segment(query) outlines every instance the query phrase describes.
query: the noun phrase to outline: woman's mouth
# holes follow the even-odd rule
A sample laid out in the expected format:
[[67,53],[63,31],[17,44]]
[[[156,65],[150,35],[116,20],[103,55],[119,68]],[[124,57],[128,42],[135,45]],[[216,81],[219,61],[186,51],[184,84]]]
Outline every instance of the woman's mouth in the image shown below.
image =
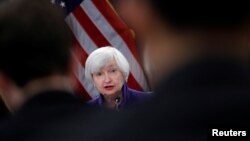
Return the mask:
[[112,90],[113,90],[114,86],[104,86],[104,89],[109,91]]

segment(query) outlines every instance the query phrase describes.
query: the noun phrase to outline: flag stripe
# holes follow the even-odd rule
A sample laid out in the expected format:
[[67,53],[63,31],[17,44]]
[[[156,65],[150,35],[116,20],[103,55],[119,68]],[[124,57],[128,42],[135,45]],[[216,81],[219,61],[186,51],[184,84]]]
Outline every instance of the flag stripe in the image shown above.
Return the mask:
[[[73,46],[74,50],[73,52],[74,52],[73,56],[75,57],[75,64],[76,62],[78,72],[75,73],[79,75],[77,77],[81,79],[76,81],[79,82],[80,85],[82,85],[81,87],[79,86],[77,87],[80,93],[83,95],[84,99],[88,99],[86,98],[91,97],[87,100],[90,100],[98,95],[97,91],[93,90],[95,89],[93,85],[91,85],[90,81],[88,84],[85,78],[80,78],[85,76],[84,70],[85,71],[83,66],[85,66],[85,63],[88,56],[86,52],[83,49],[77,40],[77,39],[73,38],[75,39],[74,42],[75,45]],[[86,92],[85,88],[88,88],[89,94]],[[78,81],[80,81],[81,80],[83,80],[82,83]],[[85,90],[85,93],[81,93],[84,92]],[[84,96],[87,95],[89,96]],[[79,61],[76,61],[77,60]]]
[[69,14],[66,18],[66,22],[67,22],[70,28],[74,34],[75,37],[81,46],[81,47],[85,47],[83,48],[87,54],[89,54],[94,51],[94,50],[98,48],[97,47],[95,44],[85,31],[81,26],[77,20],[74,16],[73,14]]
[[74,15],[80,24],[85,30],[86,32],[89,36],[94,42],[97,46],[101,47],[106,46],[110,46],[110,44],[107,39],[103,36],[101,32],[96,28],[94,24],[89,18],[86,14],[84,10],[79,6],[78,7],[77,6],[73,12]]
[[74,58],[76,63],[76,67],[75,74],[81,84],[91,97],[92,99],[98,96],[99,94],[99,93],[91,82],[86,80],[85,77],[85,70],[81,64],[80,63],[74,55]]
[[[71,34],[73,46],[72,47],[72,56],[76,56],[78,60],[79,60],[82,65],[84,65],[86,61],[86,59],[88,56],[86,52],[81,47],[79,43],[75,37],[73,32],[70,32]],[[80,82],[75,74],[75,71],[71,76],[75,83],[74,87],[73,91],[74,90],[76,95],[82,97],[84,101],[88,101],[92,99],[92,98],[86,91],[82,84]],[[68,25],[69,31],[71,31],[69,26]],[[77,63],[73,61],[72,63]]]
[[83,49],[75,37],[73,37],[73,44],[74,42],[73,49],[75,51],[73,51],[77,57],[80,62],[82,66],[85,66],[86,58],[87,60],[88,55]]
[[142,87],[140,86],[132,75],[129,75],[127,83],[128,81],[129,83],[129,87],[140,91],[143,91]]
[[[86,59],[88,56],[86,52],[81,47],[79,43],[75,37],[73,32],[69,32],[71,33],[72,41],[73,45],[72,43],[72,56],[77,57],[77,58],[83,66],[85,63]],[[76,84],[72,86],[74,86],[73,89],[76,95],[81,97],[82,99],[83,97],[83,101],[88,101],[92,99],[92,98],[89,93],[87,93],[85,89],[78,79],[80,78],[77,78],[76,72],[73,72],[73,74],[71,74],[71,78],[73,79],[75,83],[73,84]],[[71,31],[70,27],[68,25],[69,31]],[[74,60],[72,63],[76,63]],[[74,64],[73,66],[75,66]]]

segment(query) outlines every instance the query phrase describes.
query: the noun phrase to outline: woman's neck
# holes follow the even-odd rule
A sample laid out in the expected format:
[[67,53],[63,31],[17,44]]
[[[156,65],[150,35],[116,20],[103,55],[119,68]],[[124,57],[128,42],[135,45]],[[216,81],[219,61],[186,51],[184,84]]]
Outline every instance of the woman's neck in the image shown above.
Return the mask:
[[120,91],[112,95],[104,95],[105,102],[105,106],[109,108],[115,108],[116,107],[119,102],[120,104],[120,100],[121,102],[123,98],[122,93],[122,91]]

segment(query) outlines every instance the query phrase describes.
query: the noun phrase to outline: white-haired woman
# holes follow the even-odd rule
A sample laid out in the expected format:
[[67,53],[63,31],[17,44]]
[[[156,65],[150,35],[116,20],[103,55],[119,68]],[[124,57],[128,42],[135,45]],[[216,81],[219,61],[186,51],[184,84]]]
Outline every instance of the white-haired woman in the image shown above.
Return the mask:
[[127,60],[122,53],[113,47],[103,47],[97,49],[91,53],[87,59],[85,66],[85,75],[87,79],[91,80],[96,88],[100,92],[100,96],[93,100],[88,103],[95,105],[103,106],[116,109],[122,108],[132,104],[140,103],[147,100],[150,96],[149,92],[144,92],[138,91],[128,88],[127,83],[130,68]]

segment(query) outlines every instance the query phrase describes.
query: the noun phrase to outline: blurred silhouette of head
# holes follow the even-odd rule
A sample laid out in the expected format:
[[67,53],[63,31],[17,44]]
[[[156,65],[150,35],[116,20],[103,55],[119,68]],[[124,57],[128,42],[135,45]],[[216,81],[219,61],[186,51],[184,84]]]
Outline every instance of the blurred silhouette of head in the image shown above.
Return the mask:
[[[18,107],[25,95],[24,94],[18,95],[20,89],[24,89],[30,82],[55,75],[62,76],[68,76],[70,69],[70,58],[71,60],[70,49],[71,44],[67,27],[64,21],[64,12],[58,7],[48,2],[50,1],[38,0],[16,0],[14,1],[7,1],[1,5],[0,12],[0,87],[6,90],[3,93],[3,97],[5,101],[7,100],[10,107]],[[38,80],[35,85],[30,90],[36,90],[43,89],[40,87],[53,87],[49,80],[51,79],[44,79],[48,80],[41,85]],[[61,80],[55,84],[59,87]],[[28,93],[28,87],[25,93]]]
[[48,2],[41,0],[19,0],[6,3],[1,9],[0,18],[0,71],[4,73],[14,81],[17,85],[22,87],[28,82],[33,79],[50,75],[54,73],[58,73],[65,74],[68,70],[69,61],[70,55],[70,45],[69,36],[65,25],[63,19],[63,14],[61,10]]
[[177,68],[177,65],[186,63],[192,59],[205,54],[224,56],[230,55],[240,57],[242,58],[248,56],[249,42],[249,16],[250,12],[246,2],[242,0],[234,1],[228,1],[224,3],[213,0],[211,1],[174,1],[152,0],[127,0],[125,1],[121,1],[119,5],[119,11],[128,24],[133,28],[146,44],[148,55],[146,56],[149,64],[153,67],[151,74],[160,75],[173,71],[172,69]]
[[119,9],[121,14],[126,21],[130,26],[134,27],[136,31],[145,31],[149,26],[156,26],[155,23],[159,20],[163,21],[166,26],[170,26],[178,30],[191,29],[193,30],[202,29],[200,30],[217,28],[218,29],[229,29],[237,27],[246,21],[249,17],[249,9],[246,2],[242,0],[226,2],[227,3],[219,2],[214,0],[210,1],[199,1],[201,2],[193,1],[173,1],[151,0],[128,0],[124,1],[120,1]]

